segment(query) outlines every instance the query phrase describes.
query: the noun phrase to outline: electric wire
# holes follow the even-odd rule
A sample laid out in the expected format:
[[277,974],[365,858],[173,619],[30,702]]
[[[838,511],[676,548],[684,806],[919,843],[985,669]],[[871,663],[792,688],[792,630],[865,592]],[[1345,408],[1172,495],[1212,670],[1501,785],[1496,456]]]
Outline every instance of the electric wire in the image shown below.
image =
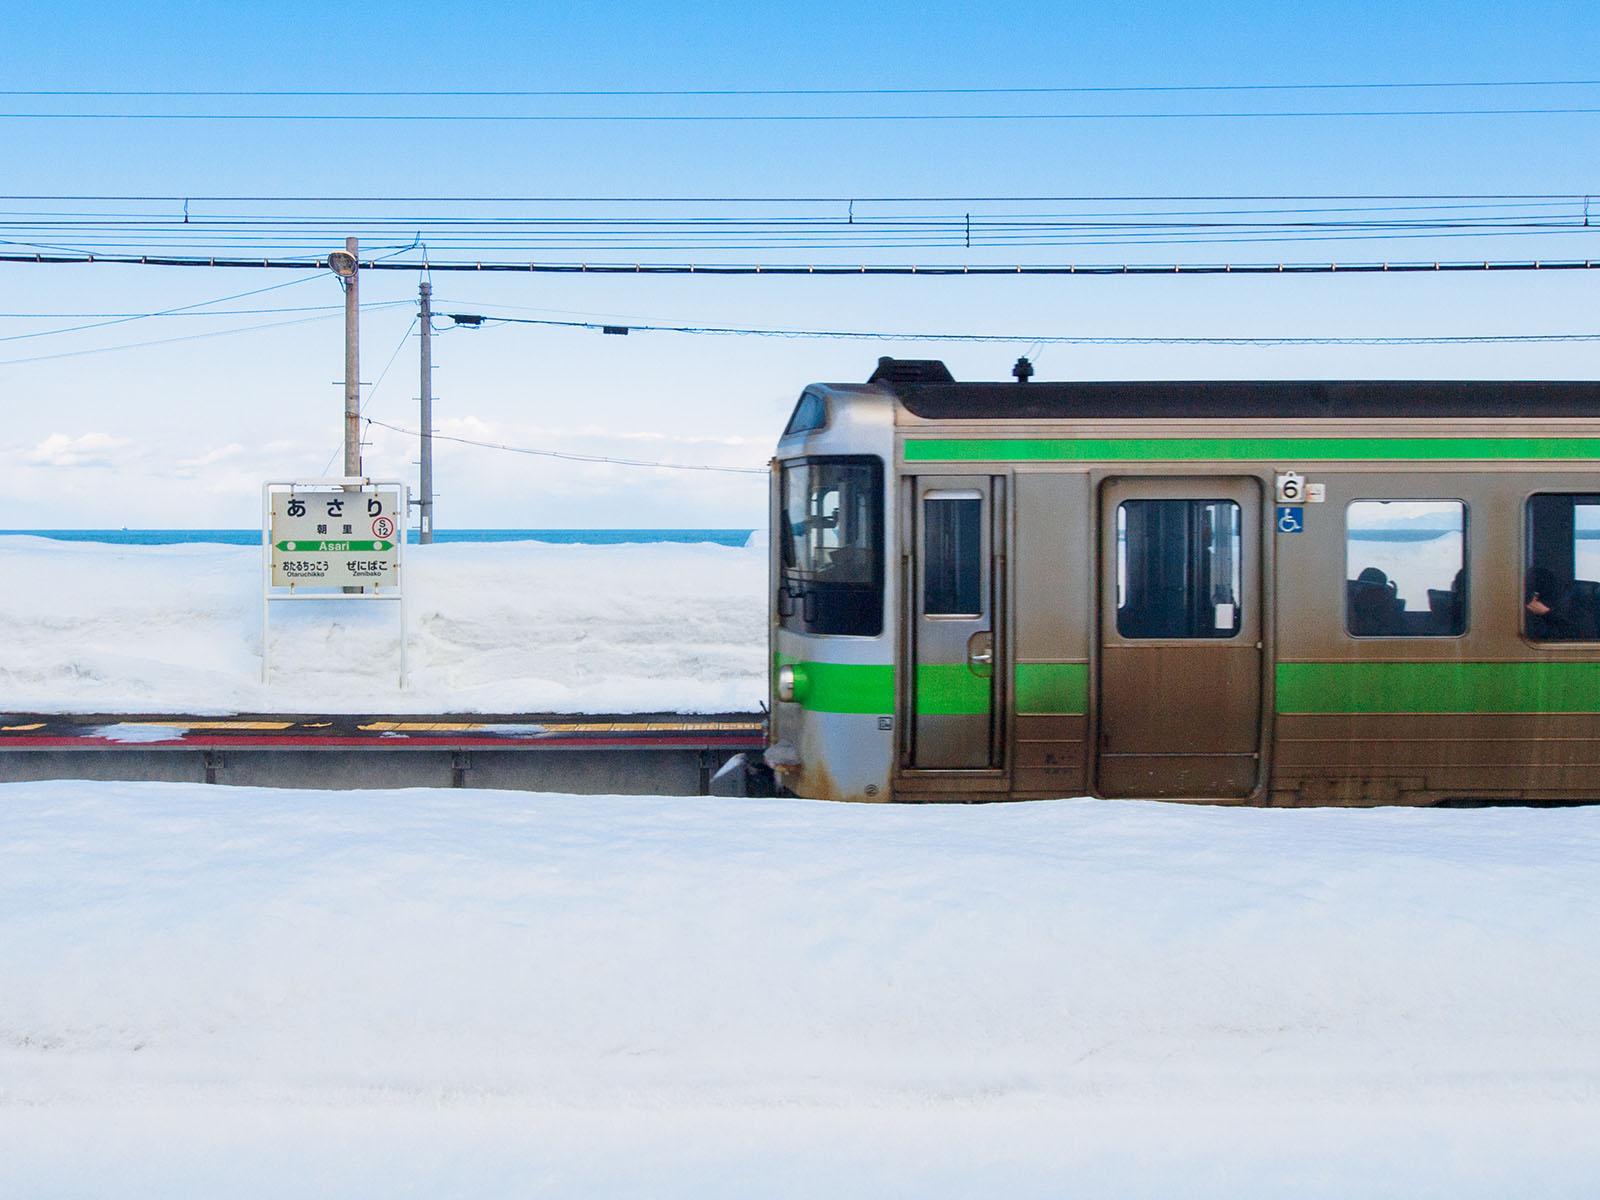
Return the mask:
[[0,359],[0,366],[7,366],[58,360],[220,337],[271,329],[284,328],[332,319],[337,314],[328,313],[319,315],[243,326],[231,329],[215,330],[137,342],[17,358]]
[[561,213],[544,204],[527,213],[297,211],[279,203],[268,213],[246,204],[231,212],[195,211],[192,202],[161,202],[162,212],[88,211],[78,208],[0,212],[0,244],[24,256],[131,257],[282,258],[301,252],[308,263],[322,261],[315,247],[353,234],[373,248],[400,227],[412,231],[411,241],[387,247],[402,258],[424,241],[447,254],[495,260],[568,256],[683,253],[954,250],[1000,252],[1028,247],[1139,247],[1363,241],[1520,239],[1576,238],[1600,230],[1589,195],[1574,195],[1528,200],[1429,199],[1300,203],[1237,201],[1199,205],[1167,200],[1129,205],[1094,204],[1079,212],[1067,201],[1015,211],[1015,206],[929,204],[885,204],[858,214],[854,203],[817,206],[821,211],[716,211],[682,212],[642,211]]
[[1565,107],[1218,111],[905,113],[327,113],[66,112],[0,111],[2,121],[121,122],[374,123],[649,124],[736,124],[1008,122],[1050,122],[1404,118],[1567,116],[1600,114],[1600,106]]
[[[319,312],[343,310],[343,304],[255,308],[218,309],[190,312],[163,312],[141,313],[119,312],[0,312],[0,319],[18,319],[29,320],[62,319],[117,318],[140,319],[172,316],[187,319],[201,317],[255,315]],[[360,306],[363,311],[376,307],[386,307],[410,301],[387,301],[385,302],[365,303]]]
[[1408,193],[1163,195],[1146,193],[1121,195],[799,195],[754,196],[564,195],[500,196],[479,195],[386,195],[112,194],[0,194],[0,202],[71,201],[94,202],[367,203],[440,203],[685,204],[726,203],[749,204],[796,203],[836,204],[859,203],[999,203],[1266,202],[1427,200],[1434,201],[1524,201],[1585,199],[1581,194],[1523,193]]
[[150,318],[173,316],[227,302],[275,291],[309,282],[309,279],[296,279],[218,298],[146,313],[133,314],[95,321],[91,323],[33,332],[0,336],[0,343],[80,332],[107,327]]
[[998,95],[1376,90],[1574,87],[1600,86],[1600,79],[1541,79],[1531,80],[1399,81],[1358,81],[1307,83],[1264,83],[1135,85],[880,87],[798,88],[601,89],[74,89],[3,89],[0,96],[219,98],[301,97],[306,98],[438,98],[727,97],[926,95]]
[[[1094,345],[1303,346],[1353,345],[1370,346],[1397,345],[1530,344],[1600,341],[1600,332],[1545,334],[1497,334],[1330,336],[1127,336],[897,332],[846,330],[811,330],[733,326],[606,323],[494,316],[489,314],[472,314],[473,325],[526,325],[595,331],[662,332],[694,335],[766,337],[792,339],[975,343]],[[440,313],[451,321],[466,314]]]
[[[434,432],[432,438],[439,440],[513,453],[571,461],[657,469],[757,475],[768,475],[766,468],[675,463],[585,454],[580,453],[523,447]],[[367,417],[368,425],[376,425],[404,435],[418,437],[421,432]]]
[[[623,275],[885,277],[1104,276],[1388,274],[1545,271],[1584,271],[1600,268],[1600,261],[1584,258],[1482,259],[1462,260],[1395,260],[1211,262],[905,263],[789,262],[747,263],[532,261],[484,260],[427,261],[426,270],[440,272]],[[0,251],[0,262],[34,265],[104,265],[244,269],[327,270],[326,258],[290,258],[39,251],[29,254]],[[424,263],[390,258],[362,259],[360,270],[419,271]]]

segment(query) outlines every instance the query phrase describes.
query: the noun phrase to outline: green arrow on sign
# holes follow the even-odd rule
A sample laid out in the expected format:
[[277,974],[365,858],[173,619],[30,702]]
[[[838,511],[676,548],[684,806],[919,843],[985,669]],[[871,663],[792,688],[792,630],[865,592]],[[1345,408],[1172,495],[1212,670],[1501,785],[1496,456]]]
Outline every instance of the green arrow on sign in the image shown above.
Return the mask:
[[279,551],[310,553],[339,552],[385,552],[395,547],[393,542],[381,540],[343,540],[339,541],[317,540],[281,541],[274,544]]

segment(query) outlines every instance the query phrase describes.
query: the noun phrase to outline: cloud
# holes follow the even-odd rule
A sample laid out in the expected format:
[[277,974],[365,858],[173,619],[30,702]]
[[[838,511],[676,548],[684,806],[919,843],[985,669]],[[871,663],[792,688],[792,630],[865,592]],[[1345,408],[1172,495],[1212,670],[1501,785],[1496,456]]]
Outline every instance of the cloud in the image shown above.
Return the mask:
[[32,465],[59,468],[110,468],[125,464],[128,455],[122,452],[129,444],[128,440],[97,432],[89,432],[74,438],[60,433],[51,434],[27,453],[27,462]]
[[191,478],[218,464],[238,457],[243,451],[243,446],[238,443],[231,443],[214,449],[200,456],[178,460],[174,465],[174,474],[186,478]]

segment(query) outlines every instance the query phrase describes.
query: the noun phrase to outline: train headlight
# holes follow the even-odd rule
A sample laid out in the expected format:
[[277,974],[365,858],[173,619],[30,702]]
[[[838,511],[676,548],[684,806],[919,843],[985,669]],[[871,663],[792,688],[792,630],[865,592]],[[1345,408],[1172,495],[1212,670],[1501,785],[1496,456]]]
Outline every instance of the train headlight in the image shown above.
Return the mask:
[[776,688],[778,699],[785,702],[799,702],[805,698],[809,682],[804,670],[796,666],[787,664],[779,667],[776,676]]

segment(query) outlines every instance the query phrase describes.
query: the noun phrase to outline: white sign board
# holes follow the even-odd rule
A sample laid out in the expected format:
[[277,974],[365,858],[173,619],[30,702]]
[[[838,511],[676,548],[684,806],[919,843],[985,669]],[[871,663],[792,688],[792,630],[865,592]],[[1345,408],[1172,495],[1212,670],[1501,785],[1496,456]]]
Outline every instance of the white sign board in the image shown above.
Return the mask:
[[404,533],[399,491],[368,489],[357,491],[298,488],[271,493],[270,531],[271,585],[277,587],[364,587],[377,589],[398,587],[399,542]]
[[275,601],[398,601],[400,610],[399,681],[405,687],[407,630],[405,594],[402,584],[402,560],[409,495],[404,483],[355,477],[264,484],[263,493],[262,683],[269,682],[270,606]]

